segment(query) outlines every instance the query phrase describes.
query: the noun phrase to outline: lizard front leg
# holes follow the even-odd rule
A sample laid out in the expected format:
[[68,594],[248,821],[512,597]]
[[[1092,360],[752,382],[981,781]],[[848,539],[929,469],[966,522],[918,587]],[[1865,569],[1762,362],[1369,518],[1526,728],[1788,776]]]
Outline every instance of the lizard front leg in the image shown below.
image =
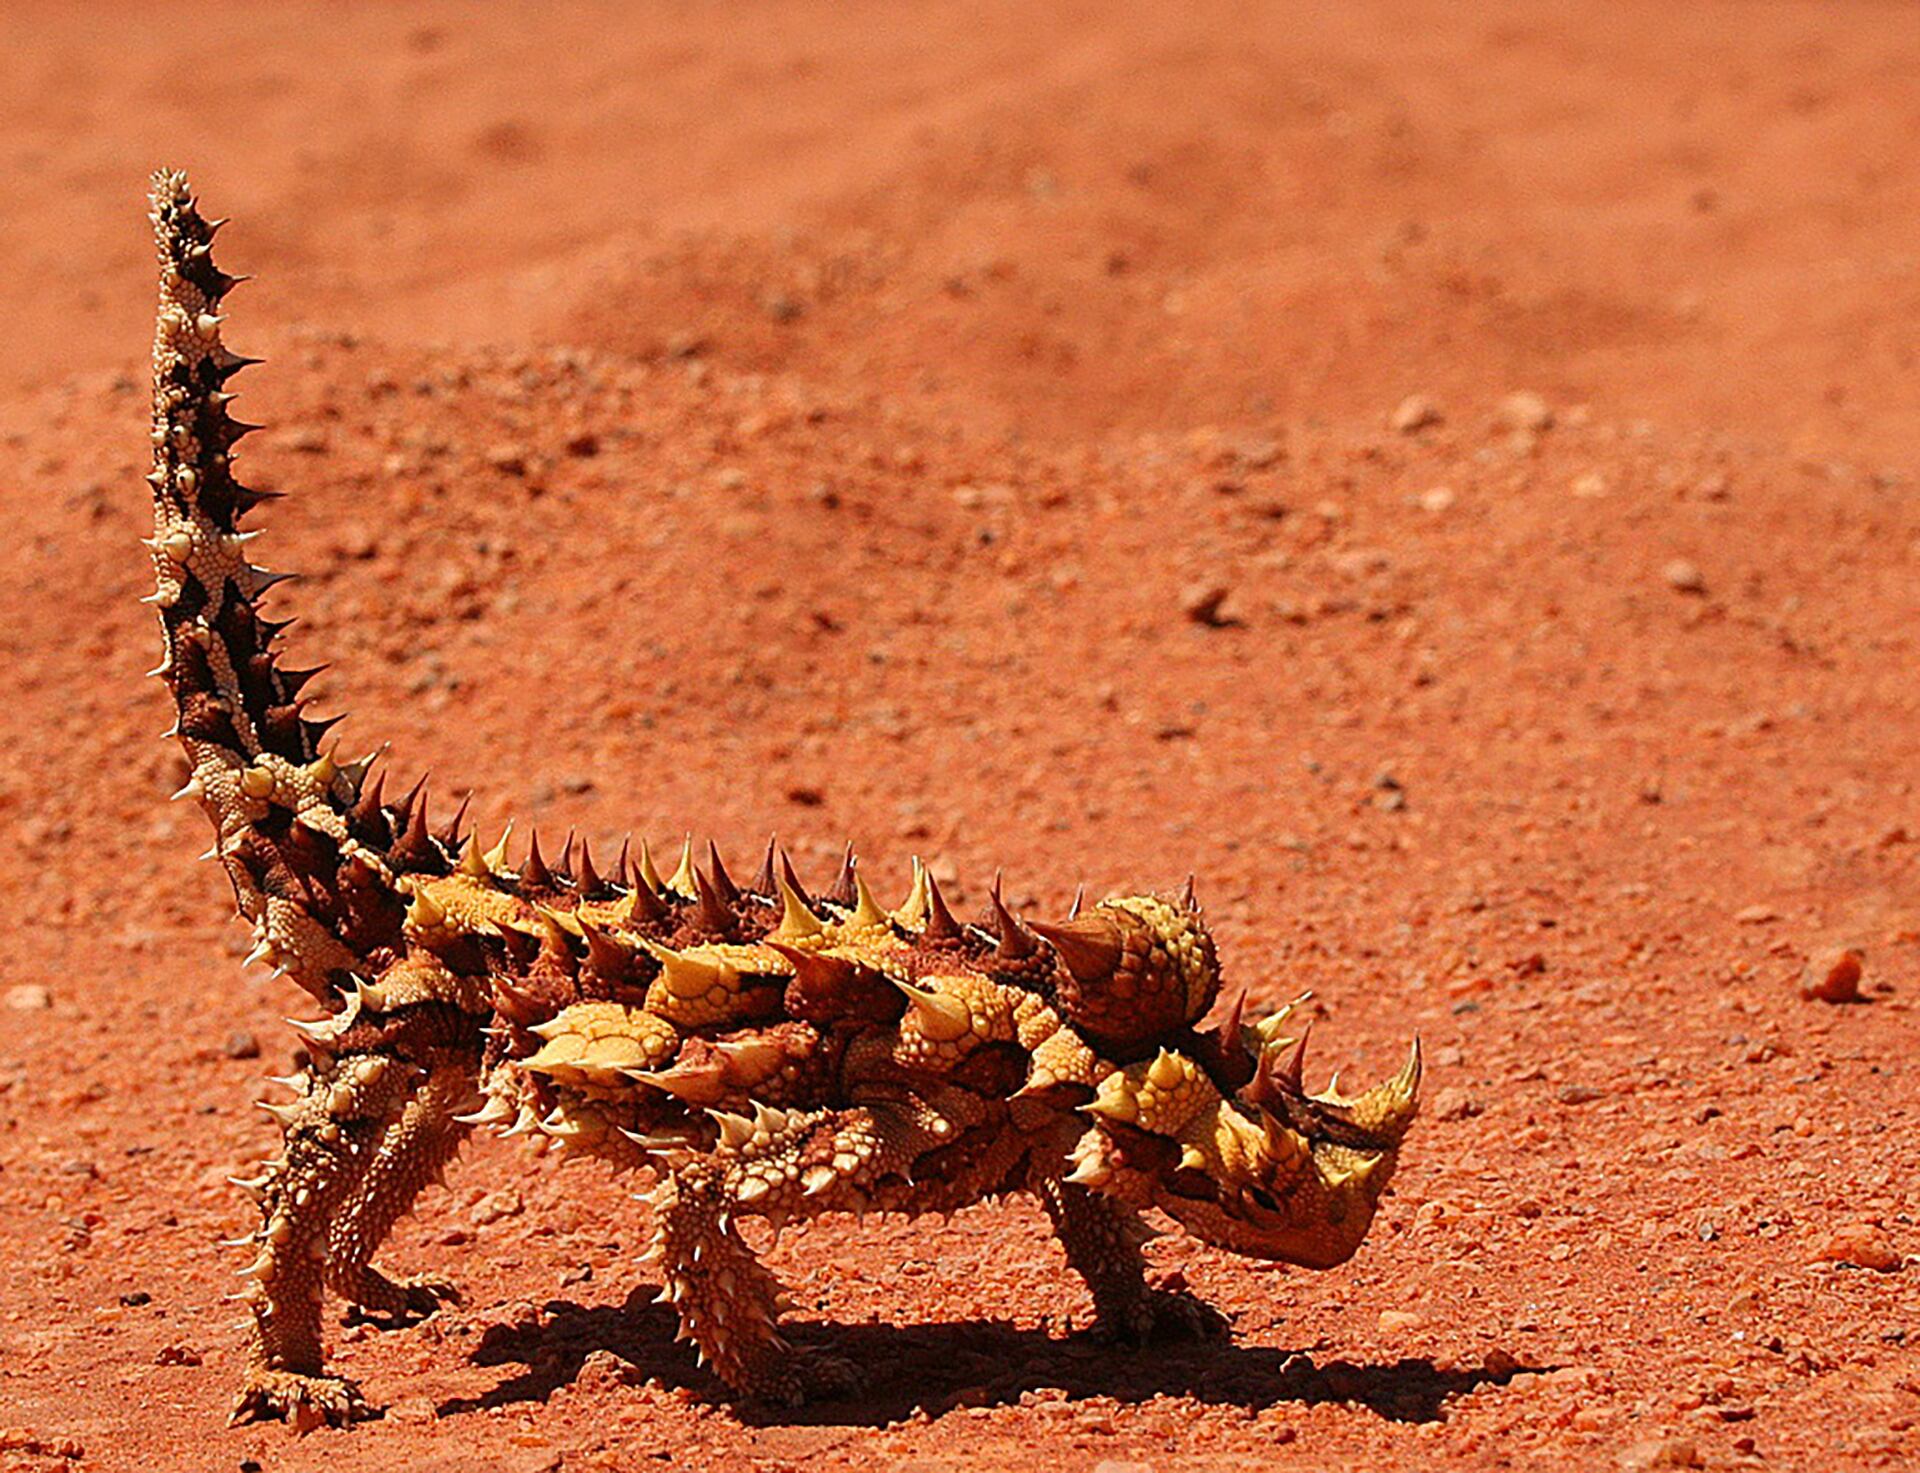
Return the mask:
[[1143,1344],[1163,1335],[1198,1338],[1224,1334],[1227,1322],[1216,1310],[1187,1294],[1154,1289],[1146,1281],[1142,1246],[1157,1235],[1128,1205],[1053,1175],[1038,1179],[1034,1187],[1048,1213],[1071,1267],[1087,1284],[1095,1305],[1095,1333],[1099,1338]]
[[693,1341],[702,1364],[709,1364],[729,1387],[743,1394],[792,1403],[805,1399],[806,1388],[796,1368],[793,1348],[775,1329],[775,1318],[786,1305],[777,1280],[756,1258],[735,1227],[736,1185],[728,1164],[706,1156],[668,1177],[652,1198],[660,1219],[651,1255],[661,1264],[665,1283],[660,1299],[673,1305],[681,1324],[675,1339]]
[[371,1162],[328,1227],[325,1266],[325,1284],[354,1306],[391,1322],[410,1322],[430,1315],[445,1301],[458,1299],[457,1289],[446,1281],[424,1275],[394,1282],[373,1268],[369,1262],[396,1222],[410,1211],[419,1193],[442,1175],[472,1128],[452,1118],[475,1091],[473,1071],[464,1061],[437,1064],[420,1087],[410,1095],[381,1140]]
[[786,1404],[849,1392],[856,1381],[852,1366],[836,1357],[796,1350],[778,1331],[775,1318],[786,1305],[775,1278],[760,1264],[737,1230],[740,1218],[759,1215],[775,1225],[836,1210],[864,1211],[889,1177],[901,1185],[915,1156],[940,1139],[913,1110],[885,1105],[852,1109],[784,1112],[757,1106],[754,1119],[717,1112],[722,1137],[713,1150],[672,1171],[652,1198],[660,1219],[650,1256],[661,1268],[665,1284],[660,1300],[673,1304],[681,1321],[678,1338],[692,1341],[705,1362],[738,1394]]
[[343,1424],[366,1412],[357,1390],[349,1381],[324,1375],[320,1316],[330,1229],[371,1169],[390,1123],[400,1114],[413,1087],[412,1067],[381,1053],[344,1054],[318,1073],[306,1075],[302,1097],[290,1106],[268,1107],[283,1126],[282,1150],[259,1177],[239,1183],[261,1203],[261,1227],[250,1241],[255,1256],[242,1275],[248,1282],[241,1296],[253,1313],[243,1385],[229,1421],[284,1417],[302,1431],[323,1424]]

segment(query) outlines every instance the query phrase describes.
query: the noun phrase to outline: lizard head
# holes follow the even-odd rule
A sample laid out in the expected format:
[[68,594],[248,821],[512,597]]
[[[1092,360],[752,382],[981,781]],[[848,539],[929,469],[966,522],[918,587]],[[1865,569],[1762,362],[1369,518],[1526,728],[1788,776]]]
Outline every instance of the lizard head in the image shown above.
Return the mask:
[[1200,1059],[1170,1050],[1115,1070],[1102,1079],[1086,1111],[1094,1122],[1074,1147],[1071,1180],[1116,1197],[1137,1208],[1158,1207],[1203,1241],[1243,1254],[1320,1269],[1344,1262],[1359,1247],[1396,1165],[1398,1149],[1416,1114],[1422,1058],[1416,1041],[1404,1067],[1389,1080],[1355,1097],[1342,1096],[1335,1085],[1321,1095],[1308,1094],[1300,1084],[1306,1029],[1290,1029],[1295,1003],[1249,1030],[1258,1049],[1250,1081],[1229,1096]]

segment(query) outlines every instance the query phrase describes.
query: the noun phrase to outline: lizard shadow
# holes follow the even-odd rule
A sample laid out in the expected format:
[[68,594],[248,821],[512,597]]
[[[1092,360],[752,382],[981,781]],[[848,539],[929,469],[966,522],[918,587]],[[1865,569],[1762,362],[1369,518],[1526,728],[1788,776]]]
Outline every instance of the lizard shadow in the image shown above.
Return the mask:
[[[1407,1424],[1438,1421],[1449,1399],[1542,1367],[1444,1368],[1422,1357],[1375,1363],[1334,1361],[1319,1365],[1299,1352],[1216,1340],[1163,1343],[1147,1348],[1120,1347],[991,1320],[967,1320],[902,1326],[802,1323],[798,1343],[852,1362],[865,1374],[859,1394],[789,1409],[739,1403],[735,1415],[749,1425],[882,1426],[915,1415],[939,1416],[956,1408],[1017,1403],[1029,1390],[1068,1405],[1098,1396],[1133,1404],[1165,1394],[1255,1411],[1281,1404],[1339,1402],[1364,1406],[1383,1420]],[[718,1379],[694,1368],[689,1348],[674,1341],[676,1319],[638,1289],[621,1305],[587,1306],[552,1300],[536,1316],[487,1327],[469,1355],[473,1364],[525,1367],[477,1397],[452,1398],[437,1408],[442,1416],[546,1398],[562,1386],[608,1384],[683,1389],[713,1403],[729,1400]]]

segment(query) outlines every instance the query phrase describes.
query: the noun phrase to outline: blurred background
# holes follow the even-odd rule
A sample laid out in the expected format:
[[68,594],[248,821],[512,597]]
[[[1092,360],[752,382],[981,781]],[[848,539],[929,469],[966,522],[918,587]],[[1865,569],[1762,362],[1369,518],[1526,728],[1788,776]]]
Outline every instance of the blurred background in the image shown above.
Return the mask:
[[9,0],[0,153],[7,175],[4,388],[18,392],[71,370],[135,362],[145,305],[122,287],[146,249],[129,207],[149,166],[181,164],[243,216],[250,264],[263,279],[248,314],[418,342],[590,344],[629,354],[698,350],[717,363],[897,389],[994,428],[1044,435],[1389,407],[1410,391],[1448,398],[1525,386],[1559,400],[1605,394],[1630,412],[1745,430],[1801,446],[1912,449],[1920,69],[1920,15],[1898,3],[1306,4],[924,4],[72,5]]

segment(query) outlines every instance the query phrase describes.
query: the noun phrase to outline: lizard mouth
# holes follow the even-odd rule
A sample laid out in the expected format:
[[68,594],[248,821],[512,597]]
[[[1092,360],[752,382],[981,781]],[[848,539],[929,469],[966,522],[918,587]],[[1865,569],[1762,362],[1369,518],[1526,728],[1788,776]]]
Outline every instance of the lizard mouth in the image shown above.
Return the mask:
[[1326,1144],[1288,1178],[1260,1180],[1214,1177],[1187,1167],[1154,1179],[1151,1202],[1201,1240],[1240,1254],[1315,1268],[1333,1267],[1349,1258],[1363,1239],[1392,1173],[1396,1154],[1392,1149],[1374,1152]]

